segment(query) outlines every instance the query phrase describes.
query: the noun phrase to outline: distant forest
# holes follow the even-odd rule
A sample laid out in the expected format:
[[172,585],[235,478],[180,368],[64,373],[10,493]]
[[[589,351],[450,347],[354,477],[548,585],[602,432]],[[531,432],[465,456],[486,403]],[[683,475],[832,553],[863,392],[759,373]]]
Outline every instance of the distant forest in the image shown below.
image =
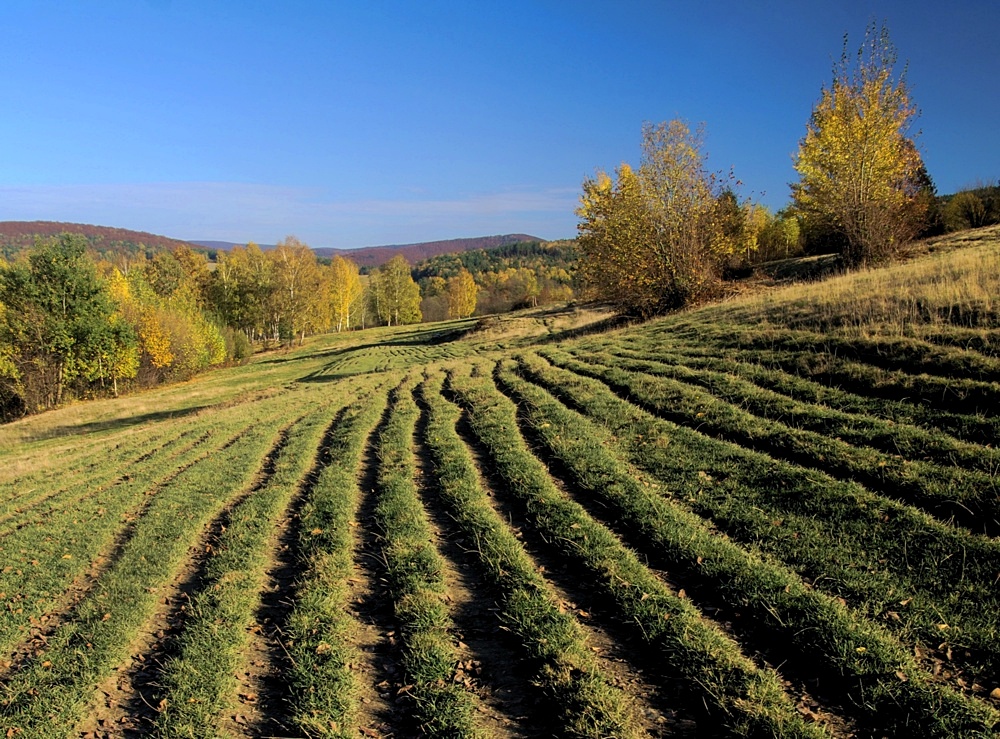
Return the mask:
[[520,308],[569,300],[574,297],[579,287],[576,282],[577,252],[573,240],[550,242],[533,241],[442,255],[418,262],[412,269],[413,278],[420,286],[423,298],[421,308],[425,320],[441,320],[447,317],[446,282],[464,270],[470,273],[479,288],[476,311],[478,315],[501,313]]

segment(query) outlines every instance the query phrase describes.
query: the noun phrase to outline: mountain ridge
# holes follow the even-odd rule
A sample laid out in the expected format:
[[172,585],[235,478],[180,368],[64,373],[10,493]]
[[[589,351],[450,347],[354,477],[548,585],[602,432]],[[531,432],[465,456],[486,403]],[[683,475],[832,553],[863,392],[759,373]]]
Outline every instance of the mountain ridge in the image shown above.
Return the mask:
[[[135,230],[89,224],[49,221],[0,221],[0,254],[8,258],[14,257],[21,251],[32,246],[36,236],[50,237],[65,233],[82,234],[98,252],[112,252],[119,250],[136,253],[143,247],[153,250],[162,249],[173,251],[184,247],[200,251],[228,251],[243,244],[228,241],[179,239]],[[542,242],[546,240],[527,234],[509,234],[462,238],[413,243],[362,247],[353,249],[313,248],[318,257],[329,258],[338,255],[351,259],[362,267],[375,267],[386,262],[397,254],[402,254],[411,264],[443,254],[498,247],[521,242]],[[263,249],[273,249],[275,245],[259,245]]]

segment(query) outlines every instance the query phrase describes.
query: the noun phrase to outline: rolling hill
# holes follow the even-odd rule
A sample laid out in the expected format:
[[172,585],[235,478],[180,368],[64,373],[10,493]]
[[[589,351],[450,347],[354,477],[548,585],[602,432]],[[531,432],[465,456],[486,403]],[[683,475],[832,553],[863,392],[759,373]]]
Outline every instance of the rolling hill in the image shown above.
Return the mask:
[[[361,267],[374,267],[384,263],[397,254],[402,254],[411,264],[443,254],[493,248],[521,242],[538,242],[543,240],[527,234],[507,234],[481,237],[464,238],[397,245],[374,246],[351,249],[319,248],[314,249],[318,256],[328,258],[338,255],[350,258]],[[230,242],[194,240],[189,243],[208,249],[226,251],[242,245]],[[266,250],[275,246],[261,244],[261,248]]]
[[[49,237],[64,233],[77,233],[85,236],[98,253],[122,251],[132,254],[147,250],[157,251],[163,249],[172,251],[182,247],[208,252],[227,251],[242,245],[234,242],[206,240],[182,240],[135,230],[85,224],[45,221],[1,221],[0,226],[0,255],[7,259],[12,259],[23,250],[32,246],[36,237]],[[374,267],[384,263],[397,254],[402,254],[411,264],[443,254],[493,248],[521,242],[538,242],[543,240],[527,234],[508,234],[395,245],[372,246],[355,249],[314,248],[318,257],[329,258],[339,254],[350,258],[362,267]],[[259,244],[263,250],[274,248],[271,244]]]

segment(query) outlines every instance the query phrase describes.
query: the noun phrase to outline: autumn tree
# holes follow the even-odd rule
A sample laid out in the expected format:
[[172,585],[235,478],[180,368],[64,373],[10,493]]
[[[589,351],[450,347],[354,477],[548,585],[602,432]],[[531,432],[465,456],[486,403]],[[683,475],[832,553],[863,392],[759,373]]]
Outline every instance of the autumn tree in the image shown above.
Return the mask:
[[372,275],[369,288],[374,309],[380,320],[388,326],[420,322],[422,318],[420,307],[420,288],[412,278],[409,264],[403,256],[397,254],[388,262],[377,269]]
[[643,125],[643,159],[637,171],[625,163],[616,170],[614,179],[603,171],[584,181],[578,223],[581,274],[598,296],[616,305],[620,310],[647,316],[687,304],[710,295],[717,287],[724,262],[741,247],[727,232],[720,208],[728,179],[706,170],[702,130],[692,131],[685,121],[675,120],[668,123]]
[[800,180],[792,185],[792,197],[808,231],[827,230],[842,238],[844,262],[854,265],[886,261],[922,229],[929,199],[920,195],[931,185],[917,148],[909,132],[917,113],[905,80],[905,72],[895,73],[897,54],[885,26],[871,25],[855,58],[848,56],[846,35],[841,59],[834,69],[831,86],[822,88],[820,100],[815,106],[794,162]]
[[113,304],[93,262],[86,255],[87,242],[82,236],[64,234],[48,240],[38,240],[27,261],[0,271],[0,302],[6,306],[3,323],[0,327],[0,345],[12,346],[15,354],[7,360],[15,366],[25,392],[28,408],[48,407],[62,403],[64,390],[72,381],[99,376],[101,352],[113,350],[115,342],[132,340],[128,332],[112,331]]
[[454,277],[450,278],[447,282],[448,314],[449,318],[465,318],[472,315],[476,307],[478,288],[471,274],[464,268]]
[[342,329],[351,330],[351,316],[357,312],[358,303],[363,291],[358,267],[356,263],[339,255],[334,255],[330,265],[330,293],[332,305],[332,321],[339,333]]

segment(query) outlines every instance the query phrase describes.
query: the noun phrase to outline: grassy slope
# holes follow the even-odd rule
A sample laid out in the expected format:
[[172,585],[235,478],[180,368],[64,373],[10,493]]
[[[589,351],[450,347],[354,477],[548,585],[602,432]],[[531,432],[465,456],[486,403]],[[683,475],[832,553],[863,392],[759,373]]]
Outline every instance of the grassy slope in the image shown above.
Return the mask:
[[[521,407],[521,430],[534,454],[544,444],[570,468],[583,452],[561,451],[567,439],[541,424],[594,436],[603,451],[573,473],[582,489],[598,462],[628,485],[659,491],[649,506],[678,506],[686,526],[706,537],[721,533],[735,563],[743,556],[768,562],[785,584],[769,602],[752,593],[738,597],[781,623],[781,597],[813,598],[855,633],[906,652],[874,670],[874,650],[828,632],[822,651],[828,673],[844,674],[833,710],[865,731],[903,731],[906,718],[883,719],[880,704],[902,699],[915,714],[931,713],[922,703],[953,701],[952,718],[920,718],[923,736],[985,735],[997,716],[990,691],[1000,686],[1000,618],[989,590],[1000,556],[997,540],[996,402],[1000,394],[1000,228],[936,241],[924,256],[891,268],[768,290],[625,329],[570,340],[580,327],[607,317],[587,310],[537,311],[513,315],[478,331],[475,320],[317,337],[292,350],[260,356],[246,366],[222,370],[179,385],[121,399],[82,403],[0,427],[0,550],[13,563],[0,574],[0,603],[10,635],[36,630],[39,613],[65,604],[60,593],[80,571],[76,556],[95,567],[119,536],[130,537],[106,577],[127,579],[130,546],[141,544],[147,514],[185,494],[179,484],[202,473],[199,449],[217,449],[265,409],[274,408],[271,432],[245,441],[266,450],[279,429],[335,396],[352,399],[359,377],[458,366],[467,379],[468,359],[484,360],[480,383],[491,397],[502,389]],[[91,605],[104,589],[91,593],[54,635],[47,663],[29,659],[9,677],[1,674],[12,653],[0,654],[0,698],[15,699],[41,684],[42,698],[0,716],[29,725],[57,712],[69,726],[86,705],[86,683],[100,679],[120,659],[139,620],[103,643],[96,637],[107,611],[109,628],[126,613]],[[93,545],[75,528],[87,507],[139,516],[134,529],[92,527]],[[75,548],[69,558],[56,546],[48,555],[63,574],[36,587],[29,567],[65,535]],[[82,629],[94,630],[92,674],[71,663],[73,637]],[[744,593],[743,585],[722,566],[691,592]],[[321,566],[320,553],[303,546],[303,598]],[[190,519],[191,537],[232,493],[225,493]],[[163,559],[166,567],[133,587],[160,582],[183,554],[176,545]],[[310,438],[311,452],[296,457],[297,475],[314,462],[318,423]],[[950,495],[973,515],[953,515],[934,501]],[[540,350],[515,364],[492,364],[533,346]],[[75,676],[57,691],[47,688],[61,668]],[[342,474],[357,464],[358,441],[352,441]],[[735,628],[754,645],[760,634],[737,621]],[[688,577],[706,577],[697,552]],[[372,426],[374,407],[358,427],[359,440]],[[514,370],[552,395],[542,395],[510,373]],[[250,473],[262,462],[263,450],[247,456]],[[34,589],[49,595],[32,595],[33,608],[15,608]],[[533,398],[544,399],[546,417],[534,416]],[[925,480],[947,482],[919,498]],[[143,485],[164,489],[143,503]],[[128,478],[116,476],[120,465],[136,469]],[[151,606],[139,604],[134,618],[143,619]],[[473,418],[481,401],[467,400]],[[642,531],[642,513],[629,526]]]

